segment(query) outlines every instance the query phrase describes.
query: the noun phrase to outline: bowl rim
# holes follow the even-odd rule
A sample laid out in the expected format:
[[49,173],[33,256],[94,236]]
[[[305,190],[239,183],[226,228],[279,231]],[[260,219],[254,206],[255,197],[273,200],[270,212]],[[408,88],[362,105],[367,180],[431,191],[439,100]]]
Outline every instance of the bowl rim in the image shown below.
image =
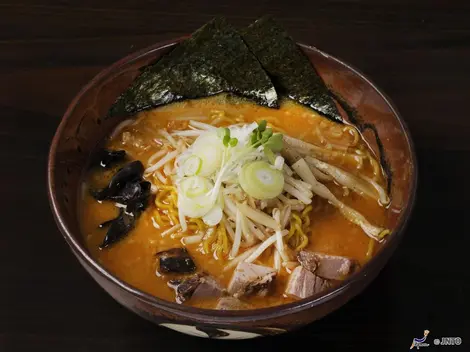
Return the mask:
[[[50,206],[56,223],[64,238],[75,255],[84,263],[96,273],[128,293],[152,306],[178,316],[183,316],[187,319],[191,319],[214,324],[230,324],[248,322],[255,323],[256,321],[276,318],[291,314],[323,304],[331,300],[345,291],[369,273],[389,247],[399,243],[403,236],[415,204],[417,187],[418,173],[416,152],[409,128],[391,99],[370,79],[353,66],[336,57],[322,51],[313,46],[297,43],[303,50],[312,51],[336,62],[355,74],[372,87],[388,106],[400,125],[410,152],[410,158],[412,169],[412,175],[410,181],[410,189],[404,210],[400,216],[398,223],[391,235],[379,252],[358,271],[339,284],[326,291],[313,296],[290,303],[272,307],[235,311],[223,311],[214,309],[198,308],[179,304],[162,299],[142,291],[115,276],[93,259],[85,247],[80,244],[74,237],[71,230],[64,220],[60,212],[55,190],[56,186],[55,173],[57,147],[69,118],[82,97],[86,92],[94,87],[96,83],[117,71],[120,67],[140,59],[145,56],[172,47],[189,36],[183,36],[178,38],[159,42],[132,53],[115,62],[98,73],[77,93],[64,114],[54,136],[49,150],[47,170],[47,189]],[[388,262],[388,258],[382,267]]]

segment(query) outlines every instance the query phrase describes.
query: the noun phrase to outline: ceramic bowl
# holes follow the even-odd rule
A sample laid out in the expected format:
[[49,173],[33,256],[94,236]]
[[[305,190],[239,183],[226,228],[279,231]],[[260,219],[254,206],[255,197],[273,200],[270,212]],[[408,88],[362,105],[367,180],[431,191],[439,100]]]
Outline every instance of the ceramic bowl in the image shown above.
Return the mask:
[[362,269],[337,286],[319,295],[281,306],[247,311],[220,311],[194,308],[159,299],[135,288],[113,275],[92,258],[85,245],[81,234],[77,208],[80,185],[87,160],[95,147],[120,121],[116,119],[104,119],[105,114],[118,95],[126,88],[139,72],[139,68],[160,57],[182,39],[157,44],[128,56],[102,71],[84,87],[70,104],[57,130],[50,149],[48,168],[48,193],[53,214],[60,230],[75,256],[92,277],[118,302],[132,311],[156,324],[189,334],[206,337],[230,339],[250,338],[286,332],[312,322],[339,308],[364,289],[378,274],[395,250],[401,239],[414,202],[417,178],[417,165],[412,143],[407,127],[390,100],[365,76],[349,65],[313,47],[299,44],[333,92],[347,103],[370,145],[383,156],[392,174],[390,188],[392,201],[386,224],[393,231],[379,251]]

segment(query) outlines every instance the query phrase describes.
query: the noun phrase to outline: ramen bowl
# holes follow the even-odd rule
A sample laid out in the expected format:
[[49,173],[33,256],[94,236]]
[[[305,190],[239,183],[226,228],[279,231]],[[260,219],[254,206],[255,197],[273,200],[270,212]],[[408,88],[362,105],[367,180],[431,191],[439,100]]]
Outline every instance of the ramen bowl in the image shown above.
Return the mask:
[[372,82],[356,69],[332,56],[310,46],[299,44],[326,83],[339,100],[352,121],[360,125],[364,137],[390,171],[390,195],[392,200],[385,225],[392,231],[374,257],[358,271],[339,284],[314,296],[281,306],[250,310],[234,311],[211,310],[180,305],[150,295],[121,280],[106,269],[91,256],[84,243],[78,214],[79,194],[83,173],[91,154],[96,147],[121,121],[117,119],[104,117],[116,98],[133,80],[139,73],[139,69],[161,56],[184,38],[160,43],[128,56],[102,71],[81,90],[71,103],[63,117],[51,145],[48,164],[48,193],[53,214],[60,231],[73,253],[88,273],[118,302],[130,310],[155,324],[193,335],[213,338],[232,339],[250,338],[283,333],[300,327],[319,319],[342,306],[359,293],[376,277],[394,252],[401,240],[414,203],[417,179],[417,164],[409,131],[393,104]]

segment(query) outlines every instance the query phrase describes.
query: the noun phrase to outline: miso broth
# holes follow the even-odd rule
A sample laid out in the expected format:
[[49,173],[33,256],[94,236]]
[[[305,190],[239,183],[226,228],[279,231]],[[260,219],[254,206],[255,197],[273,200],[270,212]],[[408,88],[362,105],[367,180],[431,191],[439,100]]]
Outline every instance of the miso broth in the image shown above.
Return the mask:
[[[272,131],[316,146],[319,150],[314,157],[353,175],[358,175],[384,188],[385,182],[380,165],[372,152],[357,130],[353,126],[333,122],[302,106],[290,101],[284,101],[279,109],[270,109],[245,101],[220,96],[176,103],[140,113],[134,118],[121,124],[106,141],[105,148],[109,150],[126,150],[128,161],[139,160],[147,170],[178,148],[179,140],[187,149],[202,132],[174,134],[178,131],[199,131],[206,125],[221,127],[247,125],[265,120]],[[180,223],[177,211],[173,215],[167,207],[179,204],[169,187],[175,187],[171,177],[177,172],[174,158],[155,171],[144,174],[144,179],[152,184],[152,192],[146,208],[136,220],[134,228],[120,240],[108,247],[99,249],[107,232],[106,227],[100,229],[100,224],[116,217],[121,209],[114,201],[98,201],[88,190],[104,188],[123,163],[110,169],[95,168],[86,176],[80,215],[83,233],[90,253],[104,267],[120,279],[145,292],[168,301],[175,301],[175,290],[167,284],[169,280],[182,279],[191,275],[165,274],[158,270],[159,262],[155,254],[169,249],[185,247],[197,268],[197,272],[203,272],[211,276],[225,289],[229,287],[236,265],[230,266],[233,240],[225,230],[224,237],[208,240],[208,226],[201,220],[192,222],[186,218],[188,228],[185,232],[180,228],[166,233]],[[280,305],[300,298],[285,293],[290,274],[298,264],[296,254],[300,250],[350,258],[360,267],[374,254],[380,243],[364,233],[363,229],[344,216],[334,204],[318,195],[300,178],[294,175],[305,195],[313,194],[310,204],[304,204],[288,193],[273,202],[246,198],[245,204],[257,207],[261,211],[289,204],[300,206],[290,211],[291,228],[295,221],[294,212],[301,220],[308,243],[299,250],[305,237],[294,239],[301,234],[294,231],[289,241],[289,225],[285,226],[283,241],[285,259],[281,258],[275,245],[268,246],[252,263],[272,268],[277,266],[276,275],[266,295],[249,294],[238,297],[252,308]],[[321,181],[338,200],[363,215],[369,222],[378,227],[385,225],[386,206],[380,205],[376,197],[369,197],[342,185],[330,176]],[[189,297],[183,304],[206,308],[216,308],[219,297]],[[261,243],[275,233],[264,226],[258,226],[265,231],[263,241],[252,234],[253,246],[246,245],[249,241],[244,236],[236,256]],[[236,219],[229,220],[225,211],[223,217],[236,234]],[[231,184],[226,182],[224,190],[231,190]],[[289,171],[293,166],[284,158]],[[190,237],[190,243],[185,245],[185,238]],[[291,173],[284,167],[280,171]],[[292,185],[283,188],[291,189]]]

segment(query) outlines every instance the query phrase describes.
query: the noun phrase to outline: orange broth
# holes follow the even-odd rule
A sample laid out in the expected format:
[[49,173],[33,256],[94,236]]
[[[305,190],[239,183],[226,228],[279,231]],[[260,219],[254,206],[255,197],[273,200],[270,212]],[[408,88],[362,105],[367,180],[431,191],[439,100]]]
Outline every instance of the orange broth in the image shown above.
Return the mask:
[[[321,146],[328,142],[338,145],[351,143],[353,138],[351,134],[339,133],[344,126],[330,121],[320,116],[313,111],[292,102],[284,102],[279,110],[262,107],[248,102],[228,100],[219,97],[180,102],[138,114],[134,124],[127,126],[106,142],[106,147],[113,149],[124,149],[134,159],[140,160],[146,168],[149,157],[159,150],[159,144],[155,142],[158,129],[165,128],[170,132],[175,129],[186,129],[188,120],[173,120],[187,117],[216,116],[229,118],[232,123],[247,123],[264,119],[279,131],[313,144]],[[155,228],[151,217],[156,208],[152,199],[149,206],[137,221],[135,229],[117,243],[108,248],[100,250],[99,247],[107,230],[99,228],[99,224],[116,217],[119,211],[112,202],[97,202],[85,191],[81,203],[81,221],[83,233],[89,250],[94,258],[108,270],[122,280],[147,293],[169,301],[175,301],[174,290],[167,286],[168,276],[156,276],[157,261],[155,256],[157,252],[176,247],[182,247],[181,240],[166,236],[162,238],[161,233],[164,229]],[[344,218],[335,208],[319,197],[314,196],[309,235],[309,243],[306,249],[330,254],[351,257],[363,265],[367,260],[369,238],[361,229]],[[369,221],[378,226],[384,225],[386,209],[380,206],[376,200],[362,197],[352,192],[346,192],[332,181],[326,184],[340,200],[362,213]],[[214,276],[226,287],[234,270],[222,271],[229,259],[215,259],[212,253],[204,255],[199,243],[186,246],[198,268]],[[287,303],[294,300],[283,295],[289,274],[282,269],[275,282],[274,292],[267,297],[252,297],[247,300],[255,307],[259,308]],[[85,182],[87,188],[105,186],[115,170],[96,170],[89,174]],[[368,176],[372,176],[372,166],[368,163],[364,163],[359,171],[355,165],[350,165],[337,158],[329,162],[350,171],[361,173]],[[217,302],[211,299],[199,300],[190,299],[183,304],[206,308],[214,308]],[[256,262],[260,264],[272,264],[268,249]],[[358,146],[363,150],[369,150],[367,145],[361,138]],[[217,126],[225,126],[231,123],[223,120]],[[380,176],[379,183],[384,185],[384,179]]]

